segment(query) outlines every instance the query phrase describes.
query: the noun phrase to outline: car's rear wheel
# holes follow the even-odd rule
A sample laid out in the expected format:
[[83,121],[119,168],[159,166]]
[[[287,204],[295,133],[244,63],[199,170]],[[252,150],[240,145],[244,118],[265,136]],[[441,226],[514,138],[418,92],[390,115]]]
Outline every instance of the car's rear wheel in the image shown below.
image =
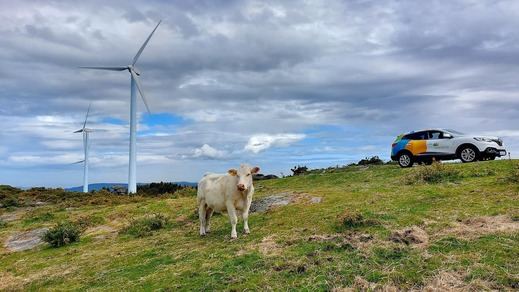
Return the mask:
[[412,167],[412,166],[414,162],[413,157],[410,153],[406,152],[399,154],[397,160],[399,165],[403,168]]
[[479,154],[479,150],[478,150],[473,146],[462,146],[464,147],[460,149],[459,153],[459,157],[462,162],[465,163],[473,162],[478,160]]

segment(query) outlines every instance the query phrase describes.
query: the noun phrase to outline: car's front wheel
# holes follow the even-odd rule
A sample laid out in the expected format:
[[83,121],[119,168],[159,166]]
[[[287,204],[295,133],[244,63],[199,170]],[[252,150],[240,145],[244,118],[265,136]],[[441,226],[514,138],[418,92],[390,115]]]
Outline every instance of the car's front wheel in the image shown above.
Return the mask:
[[459,150],[459,156],[460,160],[464,163],[467,163],[477,161],[479,154],[479,150],[478,150],[473,146],[465,146]]
[[413,156],[409,153],[405,152],[400,154],[399,153],[397,160],[399,165],[403,168],[412,167],[413,163],[414,163],[413,158]]

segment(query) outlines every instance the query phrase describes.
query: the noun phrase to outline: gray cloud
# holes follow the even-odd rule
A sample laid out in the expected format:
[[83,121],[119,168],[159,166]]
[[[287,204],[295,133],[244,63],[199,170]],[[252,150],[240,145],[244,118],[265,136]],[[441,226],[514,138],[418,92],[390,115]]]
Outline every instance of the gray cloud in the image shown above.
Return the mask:
[[[479,1],[459,0],[423,2],[407,1],[166,1],[131,2],[125,1],[52,1],[0,1],[0,15],[4,21],[0,31],[0,122],[0,164],[7,168],[1,175],[14,181],[15,168],[30,167],[45,169],[45,165],[53,165],[57,174],[66,170],[57,165],[80,155],[81,139],[69,133],[77,128],[89,103],[94,102],[93,126],[106,130],[92,136],[93,161],[110,178],[123,180],[127,148],[127,125],[108,124],[103,118],[111,117],[127,121],[129,106],[129,75],[125,72],[96,72],[77,69],[82,65],[123,65],[128,63],[159,18],[164,21],[137,64],[143,74],[141,79],[154,112],[167,112],[187,119],[184,124],[167,126],[140,124],[139,155],[143,170],[139,179],[150,180],[169,174],[169,178],[193,179],[210,168],[226,169],[229,165],[244,160],[267,163],[266,171],[286,171],[289,164],[306,161],[318,165],[356,159],[369,154],[385,155],[394,136],[404,131],[425,127],[448,127],[470,132],[491,132],[498,129],[514,154],[519,148],[519,101],[516,69],[519,61],[518,3],[514,1]],[[256,154],[243,150],[251,137],[262,135],[298,135],[306,137],[285,147],[272,147]],[[53,184],[65,184],[76,172],[72,172]],[[27,179],[27,185],[40,181]]]

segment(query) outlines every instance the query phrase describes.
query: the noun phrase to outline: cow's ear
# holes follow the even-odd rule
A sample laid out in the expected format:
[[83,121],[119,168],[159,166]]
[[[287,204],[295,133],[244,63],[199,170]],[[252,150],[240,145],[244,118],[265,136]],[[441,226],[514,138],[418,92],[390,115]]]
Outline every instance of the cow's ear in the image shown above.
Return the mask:
[[235,169],[229,169],[228,172],[228,174],[232,176],[236,176],[237,174],[237,170]]
[[257,167],[253,167],[251,170],[251,173],[254,174],[255,174],[259,173],[260,169],[260,168],[256,166]]

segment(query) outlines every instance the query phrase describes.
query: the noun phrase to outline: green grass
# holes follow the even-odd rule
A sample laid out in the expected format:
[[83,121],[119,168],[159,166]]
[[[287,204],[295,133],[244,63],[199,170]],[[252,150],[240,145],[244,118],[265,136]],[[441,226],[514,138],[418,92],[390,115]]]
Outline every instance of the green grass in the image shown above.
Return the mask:
[[[50,227],[61,221],[83,222],[86,230],[79,242],[57,248],[42,246],[30,251],[10,253],[0,247],[0,289],[51,290],[264,290],[329,290],[335,287],[352,287],[356,276],[380,285],[389,284],[402,289],[422,287],[441,271],[457,271],[465,274],[464,282],[480,280],[490,283],[494,289],[514,289],[518,283],[519,232],[482,234],[469,239],[442,232],[457,222],[471,217],[504,215],[519,219],[519,183],[515,179],[518,161],[490,161],[470,164],[446,164],[441,167],[455,176],[439,174],[432,181],[418,180],[406,185],[406,180],[422,168],[402,169],[393,165],[338,168],[322,171],[312,171],[309,175],[257,182],[255,198],[283,192],[300,192],[324,198],[318,205],[301,202],[250,216],[251,234],[246,236],[239,230],[238,240],[230,241],[230,227],[227,216],[215,216],[212,220],[212,233],[205,237],[199,237],[195,197],[140,198],[84,197],[75,194],[69,201],[38,193],[39,199],[47,197],[54,203],[29,209],[1,209],[1,213],[24,212],[20,218],[0,228],[0,239],[3,243],[14,232],[42,227]],[[119,234],[132,219],[148,216],[158,212],[170,218],[169,223],[145,236],[137,237]],[[419,226],[429,234],[429,245],[423,249],[389,241],[390,232],[414,225]],[[363,246],[353,242],[337,240],[309,241],[310,236],[338,233],[345,235],[368,234],[374,238]],[[102,225],[116,230],[104,238],[87,231]],[[262,253],[265,238],[270,238],[269,253]],[[353,214],[348,220],[344,221],[344,214]],[[20,201],[31,201],[25,197]]]

